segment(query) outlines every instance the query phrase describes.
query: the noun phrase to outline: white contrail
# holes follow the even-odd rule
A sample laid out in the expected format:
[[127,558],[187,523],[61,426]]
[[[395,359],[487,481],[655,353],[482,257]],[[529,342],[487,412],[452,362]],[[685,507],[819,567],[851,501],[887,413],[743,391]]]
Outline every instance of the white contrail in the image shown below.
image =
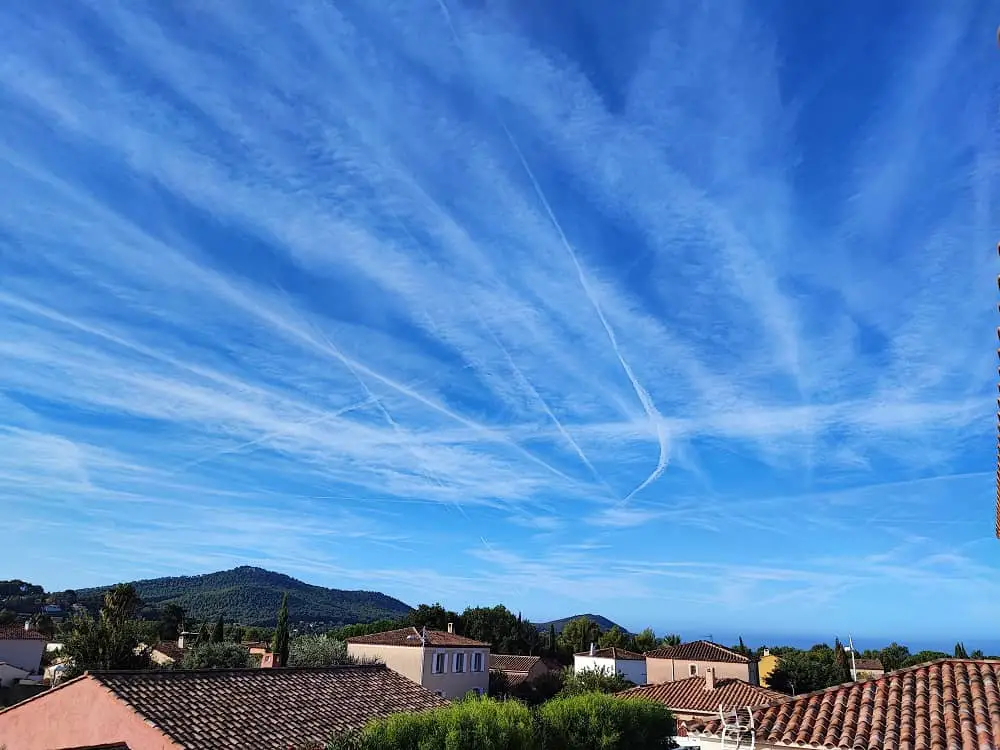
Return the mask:
[[605,487],[613,497],[614,492],[597,470],[579,445],[552,411],[545,400],[524,374],[515,362],[507,349],[493,330],[478,311],[473,308],[478,318],[504,356],[517,378],[522,384],[536,399],[544,411],[554,424],[559,432],[570,445],[581,460],[601,485]]
[[[648,418],[653,424],[657,434],[659,449],[657,464],[652,473],[623,499],[623,503],[658,479],[666,468],[668,460],[668,446],[662,418],[648,393],[638,380],[630,366],[621,353],[616,337],[588,283],[582,267],[536,177],[500,113],[494,112],[496,117],[530,181],[539,200],[547,213],[575,267],[579,281],[586,296],[594,308],[609,339],[617,359],[625,372]],[[464,51],[447,6],[444,0],[437,0],[459,51]]]

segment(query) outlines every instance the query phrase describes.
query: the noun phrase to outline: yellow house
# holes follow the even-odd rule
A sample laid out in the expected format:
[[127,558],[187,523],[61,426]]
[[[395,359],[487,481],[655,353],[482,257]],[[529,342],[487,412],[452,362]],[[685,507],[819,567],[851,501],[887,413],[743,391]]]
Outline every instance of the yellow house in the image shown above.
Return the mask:
[[767,686],[769,677],[777,667],[779,661],[778,657],[772,654],[765,648],[760,656],[758,664],[760,683],[763,686]]

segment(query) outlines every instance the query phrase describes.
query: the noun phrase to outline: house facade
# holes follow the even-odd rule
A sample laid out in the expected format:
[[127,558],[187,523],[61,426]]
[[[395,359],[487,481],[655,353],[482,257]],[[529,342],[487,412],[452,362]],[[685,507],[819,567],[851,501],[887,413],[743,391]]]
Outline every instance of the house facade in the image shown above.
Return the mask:
[[860,658],[853,661],[852,668],[852,678],[856,681],[860,681],[880,678],[886,673],[883,665],[879,659],[866,659]]
[[713,669],[716,678],[733,678],[745,681],[753,685],[760,685],[758,663],[755,657],[744,655],[726,647],[706,640],[699,640],[658,649],[645,653],[648,682],[652,684],[677,681],[695,676],[704,676],[708,669]]
[[758,660],[758,670],[760,685],[765,687],[768,683],[768,679],[777,667],[779,662],[779,657],[773,654],[766,648]]
[[131,750],[269,750],[326,743],[334,733],[360,728],[373,719],[396,713],[427,710],[447,705],[437,696],[381,665],[305,669],[173,670],[138,672],[90,672],[0,712],[0,744],[11,750],[58,750],[68,748],[123,746]]
[[585,670],[594,670],[601,671],[609,675],[619,674],[636,685],[645,685],[647,681],[647,663],[644,655],[614,647],[610,648],[598,649],[592,643],[591,650],[574,655],[574,672],[579,672]]
[[553,660],[537,656],[498,654],[491,653],[489,659],[489,669],[491,673],[500,673],[504,675],[507,685],[511,687],[539,678],[551,672],[560,670],[559,664]]
[[45,636],[27,626],[12,625],[0,626],[0,661],[15,667],[26,670],[31,674],[39,673],[42,657],[45,650],[47,640]]
[[347,639],[348,654],[361,659],[378,661],[407,678],[445,699],[461,698],[470,693],[484,695],[488,692],[490,645],[457,635],[450,623],[447,631],[436,631],[411,627]]
[[[1000,747],[1000,672],[1000,661],[961,659],[944,659],[889,673],[875,680],[844,684],[785,700],[753,711],[753,739],[755,747],[764,750],[775,748],[878,748],[882,750],[925,750],[929,748],[947,748],[951,750],[981,750]],[[722,720],[714,719],[707,722],[687,725],[685,744],[695,744],[703,750],[720,750],[737,746],[731,730],[724,744]],[[742,738],[744,747],[750,747],[750,731],[745,729]],[[743,726],[750,724],[745,710],[741,717]]]
[[620,697],[632,699],[639,698],[655,701],[668,707],[679,722],[699,719],[706,721],[720,715],[720,710],[726,712],[764,706],[788,699],[786,695],[757,686],[736,678],[716,678],[713,669],[709,666],[703,676],[694,676],[681,680],[637,687],[618,693]]

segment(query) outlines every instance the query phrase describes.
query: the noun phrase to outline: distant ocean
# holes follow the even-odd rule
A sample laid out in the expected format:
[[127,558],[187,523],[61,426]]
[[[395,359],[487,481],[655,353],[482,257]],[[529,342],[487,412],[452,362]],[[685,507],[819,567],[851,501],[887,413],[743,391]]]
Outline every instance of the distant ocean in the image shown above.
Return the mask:
[[[869,649],[880,649],[894,641],[908,647],[911,653],[922,651],[939,651],[951,654],[957,641],[962,641],[968,653],[978,649],[983,651],[986,656],[993,655],[1000,656],[1000,638],[965,638],[957,633],[950,641],[946,638],[920,637],[909,638],[902,634],[893,636],[871,636],[863,634],[852,634],[854,645],[860,652]],[[726,645],[736,644],[741,636],[747,646],[754,649],[761,645],[772,646],[789,646],[806,649],[816,644],[825,643],[832,646],[837,635],[800,635],[780,634],[708,632],[700,633],[682,631],[681,635],[685,641],[711,637],[713,641]],[[841,640],[846,646],[848,639],[848,634],[839,634]]]

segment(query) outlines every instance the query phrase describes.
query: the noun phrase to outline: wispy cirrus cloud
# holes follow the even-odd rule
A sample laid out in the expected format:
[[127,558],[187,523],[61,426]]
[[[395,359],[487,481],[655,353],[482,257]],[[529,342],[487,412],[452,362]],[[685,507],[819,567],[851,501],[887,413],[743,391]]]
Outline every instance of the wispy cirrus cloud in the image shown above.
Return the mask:
[[[352,581],[415,599],[473,598],[506,589],[517,606],[559,615],[579,590],[606,606],[651,616],[662,585],[709,621],[716,603],[735,611],[751,602],[867,600],[868,574],[831,572],[822,559],[863,557],[899,532],[946,528],[937,553],[904,545],[901,561],[985,565],[977,547],[951,559],[955,547],[987,534],[989,443],[997,146],[995,119],[983,104],[998,88],[987,70],[986,6],[972,0],[955,6],[907,9],[899,19],[869,19],[872,28],[890,28],[876,54],[845,11],[737,5],[722,15],[700,5],[615,9],[585,3],[564,18],[513,4],[425,3],[382,8],[321,2],[187,8],[83,2],[44,17],[25,5],[3,16],[0,58],[0,274],[0,496],[10,526],[88,540],[82,581],[63,581],[59,560],[33,562],[25,572],[52,586],[94,583],[126,572],[182,571],[254,560],[334,584]],[[916,602],[899,568],[881,564],[876,574],[897,585],[901,610]],[[829,63],[806,66],[803,54],[838,38]],[[969,566],[938,573],[941,586],[983,574]]]

